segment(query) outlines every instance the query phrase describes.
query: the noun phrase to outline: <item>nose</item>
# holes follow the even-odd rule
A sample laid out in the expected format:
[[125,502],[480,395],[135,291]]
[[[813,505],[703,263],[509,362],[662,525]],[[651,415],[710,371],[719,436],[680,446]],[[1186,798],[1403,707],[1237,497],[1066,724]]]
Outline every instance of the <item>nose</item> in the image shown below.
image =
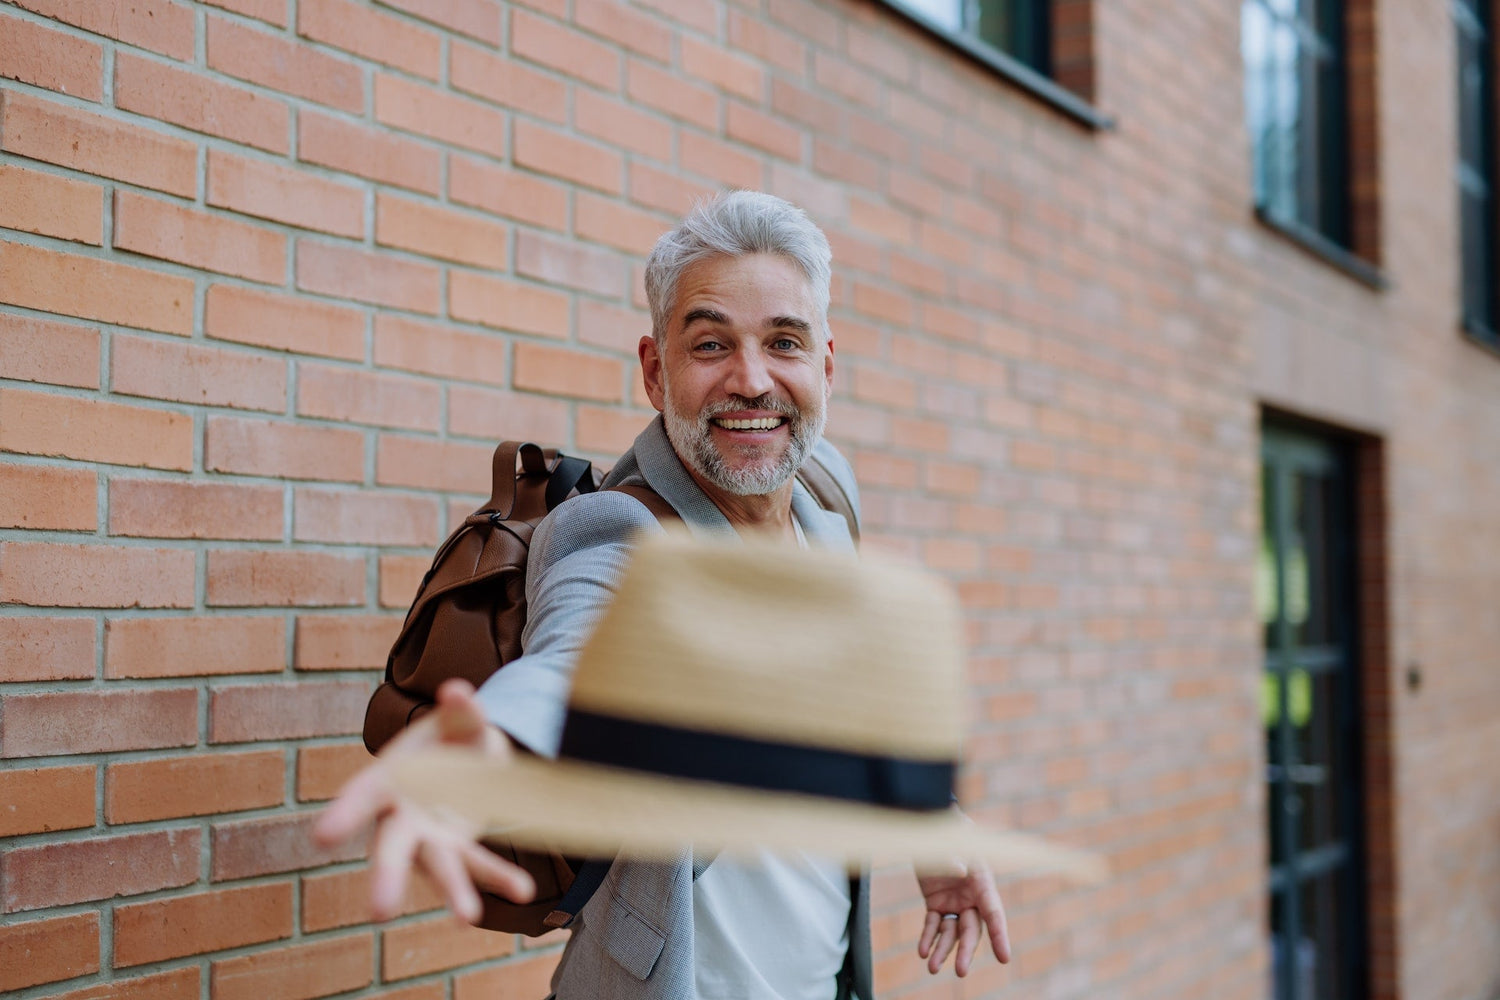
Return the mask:
[[774,385],[766,359],[760,351],[753,349],[741,349],[734,353],[727,372],[724,388],[727,393],[749,399],[754,399],[771,391]]

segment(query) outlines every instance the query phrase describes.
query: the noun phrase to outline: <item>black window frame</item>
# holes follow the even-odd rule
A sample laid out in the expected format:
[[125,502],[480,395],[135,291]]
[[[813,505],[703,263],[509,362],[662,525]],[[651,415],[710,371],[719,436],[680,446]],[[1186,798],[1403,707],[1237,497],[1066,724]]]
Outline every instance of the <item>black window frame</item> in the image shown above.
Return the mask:
[[[1241,0],[1242,53],[1245,63],[1247,129],[1250,133],[1255,206],[1258,217],[1368,282],[1379,283],[1375,270],[1352,253],[1352,196],[1345,9],[1343,0]],[[1296,79],[1296,91],[1289,99],[1284,90],[1291,85],[1276,51],[1278,39],[1290,39],[1293,47],[1287,63]],[[1256,10],[1266,31],[1263,39],[1256,38],[1250,23]],[[1262,52],[1251,51],[1257,40],[1265,42]]]
[[[956,31],[923,12],[920,7],[898,0],[879,0],[883,5],[908,21],[1091,130],[1108,130],[1114,127],[1113,119],[1099,111],[1090,101],[1059,84],[1049,76],[1051,59],[1050,42],[1052,0],[1015,0],[1027,7],[1030,32],[1022,31],[1028,38],[1027,44],[1042,56],[1042,70],[998,46],[985,41],[966,27]],[[971,24],[979,5],[978,0],[956,0],[960,5],[960,16],[966,25]]]
[[1455,31],[1458,132],[1455,173],[1458,198],[1460,297],[1463,330],[1486,346],[1500,349],[1500,290],[1495,277],[1500,256],[1500,208],[1497,204],[1496,95],[1496,69],[1494,27],[1490,0],[1451,0]]

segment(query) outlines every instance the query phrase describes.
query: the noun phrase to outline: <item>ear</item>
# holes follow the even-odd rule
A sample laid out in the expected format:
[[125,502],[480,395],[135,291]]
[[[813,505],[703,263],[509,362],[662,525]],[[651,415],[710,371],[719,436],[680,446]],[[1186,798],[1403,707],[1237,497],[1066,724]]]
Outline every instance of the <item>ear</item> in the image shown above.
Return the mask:
[[824,367],[825,371],[825,399],[831,398],[833,384],[834,362],[834,342],[831,335],[826,344]]
[[641,366],[644,388],[654,408],[659,412],[664,410],[664,380],[662,376],[662,360],[655,338],[650,335],[644,335],[638,343],[638,355]]

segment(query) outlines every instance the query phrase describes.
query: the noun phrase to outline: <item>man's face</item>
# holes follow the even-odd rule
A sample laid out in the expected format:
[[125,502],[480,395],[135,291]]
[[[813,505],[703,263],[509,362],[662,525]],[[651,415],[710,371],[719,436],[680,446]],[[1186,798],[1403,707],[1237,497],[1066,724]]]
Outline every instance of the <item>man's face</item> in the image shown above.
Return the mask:
[[776,255],[756,254],[742,257],[714,256],[688,267],[679,278],[675,305],[662,345],[643,337],[639,348],[647,392],[654,406],[663,413],[667,434],[676,452],[700,478],[729,493],[743,496],[772,494],[790,480],[822,433],[833,368],[832,346],[824,337],[824,318],[817,313],[809,283],[795,264]]

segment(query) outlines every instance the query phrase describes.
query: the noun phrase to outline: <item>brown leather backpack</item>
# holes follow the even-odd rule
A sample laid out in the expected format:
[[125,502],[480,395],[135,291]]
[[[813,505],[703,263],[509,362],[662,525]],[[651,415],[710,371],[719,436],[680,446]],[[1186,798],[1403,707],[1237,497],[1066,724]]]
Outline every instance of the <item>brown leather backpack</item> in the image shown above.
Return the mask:
[[[374,755],[402,729],[433,708],[437,688],[448,678],[464,678],[476,687],[521,653],[521,636],[526,620],[525,574],[530,541],[536,527],[554,507],[570,496],[596,491],[601,477],[589,462],[529,443],[506,441],[493,452],[491,497],[444,541],[424,577],[388,657],[384,680],[370,697],[363,729],[365,746]],[[519,849],[499,839],[485,846],[529,871],[537,885],[536,899],[521,905],[492,894],[480,893],[484,906],[480,927],[535,936],[568,924],[608,873],[609,861],[584,863],[555,854]],[[831,474],[814,459],[809,459],[797,476],[824,508],[842,513],[857,540],[857,523],[850,501]],[[634,496],[662,521],[678,517],[669,504],[648,488],[627,486],[614,488]]]

